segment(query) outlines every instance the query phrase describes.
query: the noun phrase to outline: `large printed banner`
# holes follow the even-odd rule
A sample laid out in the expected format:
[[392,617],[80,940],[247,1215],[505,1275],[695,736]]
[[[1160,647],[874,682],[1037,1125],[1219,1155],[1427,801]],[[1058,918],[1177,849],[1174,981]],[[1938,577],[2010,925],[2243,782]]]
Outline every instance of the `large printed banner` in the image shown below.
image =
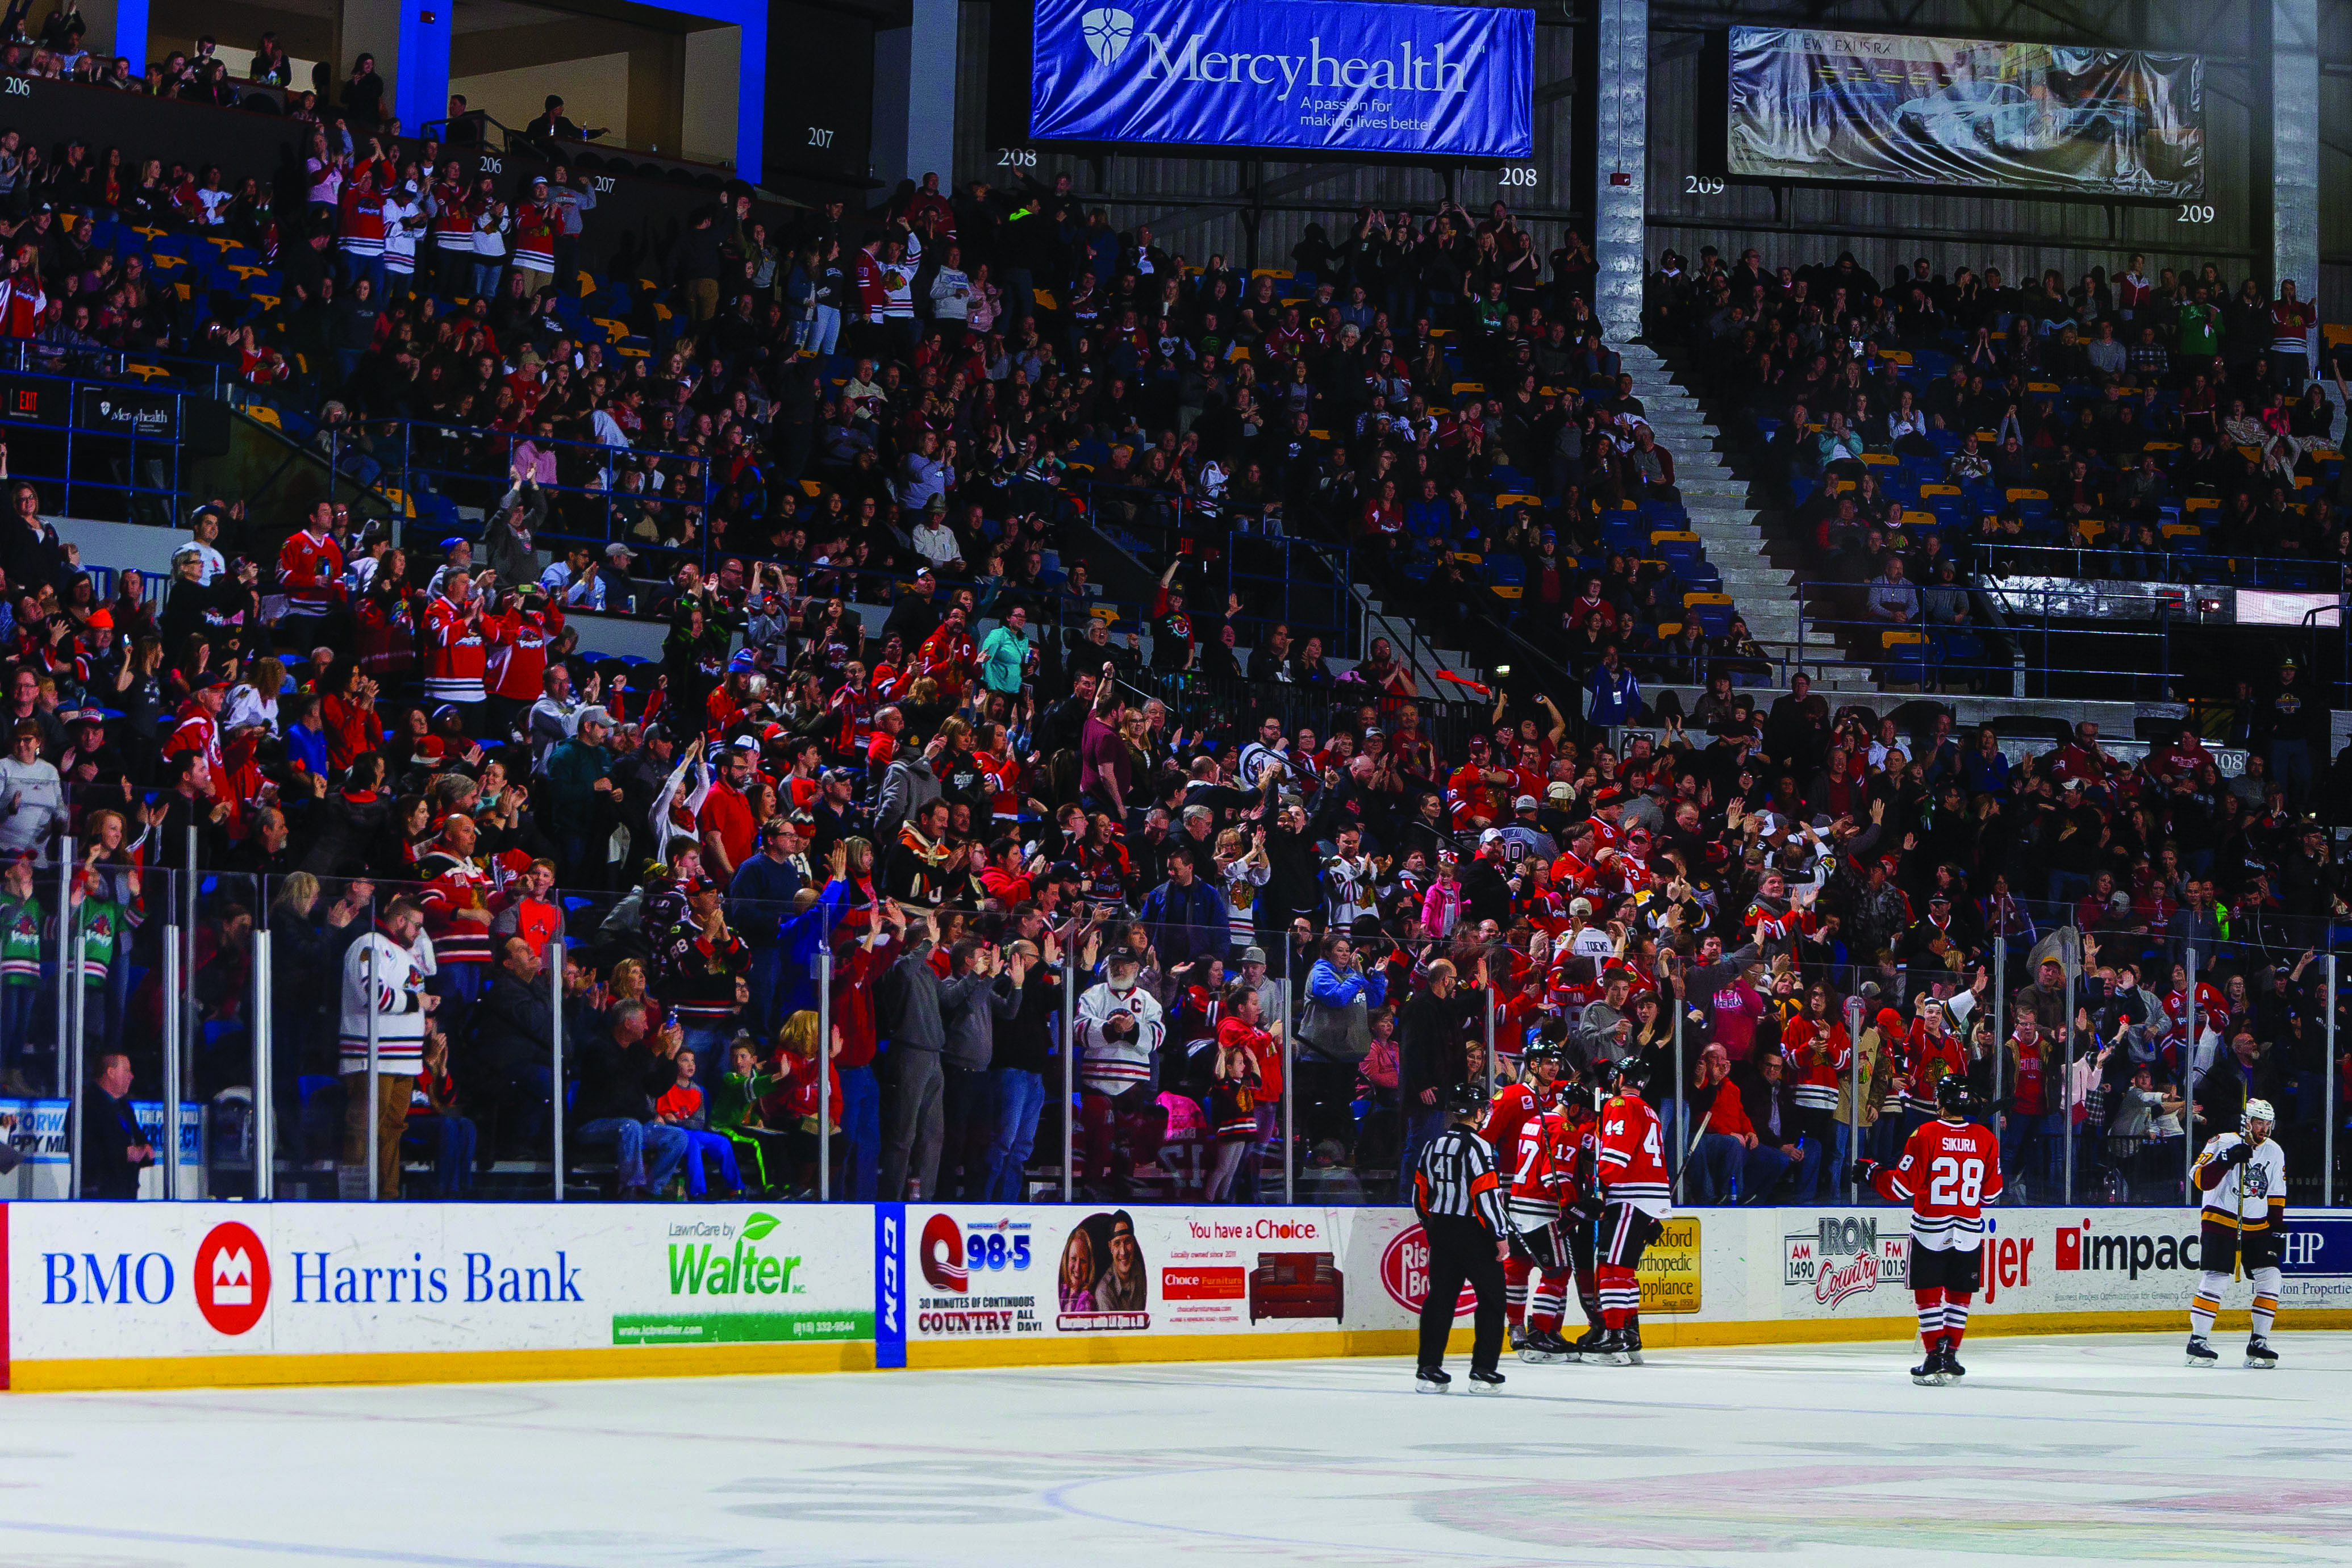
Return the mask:
[[2200,61],[2192,56],[1791,28],[1731,28],[1727,169],[1732,175],[1948,185],[2167,197],[2198,196],[2204,185],[2204,124]]
[[867,1210],[809,1205],[727,1206],[18,1203],[5,1206],[7,1322],[12,1363],[224,1357],[386,1355],[720,1345],[789,1345],[872,1340],[874,1299]]
[[1528,10],[1308,0],[1255,5],[1228,0],[1043,0],[1035,8],[1030,132],[1038,138],[1491,159],[1528,157],[1533,153],[1533,13]]

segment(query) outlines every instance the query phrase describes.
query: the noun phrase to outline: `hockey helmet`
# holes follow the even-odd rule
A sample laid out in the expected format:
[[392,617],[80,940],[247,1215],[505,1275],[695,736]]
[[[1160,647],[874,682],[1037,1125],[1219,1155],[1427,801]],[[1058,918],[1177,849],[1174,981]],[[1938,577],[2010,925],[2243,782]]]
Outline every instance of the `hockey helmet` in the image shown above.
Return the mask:
[[2268,1127],[2275,1126],[2275,1111],[2271,1102],[2264,1099],[2253,1098],[2246,1101],[2242,1117],[2242,1136],[2250,1133],[2252,1124],[2258,1121]]
[[1584,1073],[1584,1081],[1603,1096],[1616,1094],[1622,1086],[1624,1066],[1620,1060],[1603,1058],[1593,1060]]
[[1483,1119],[1489,1109],[1489,1099],[1483,1084],[1466,1083],[1454,1087],[1446,1095],[1445,1107],[1449,1117],[1457,1121]]
[[1940,1112],[1956,1116],[1965,1116],[1970,1107],[1972,1097],[1964,1077],[1958,1073],[1948,1073],[1938,1080],[1936,1087],[1937,1106]]
[[1529,1066],[1541,1061],[1560,1062],[1561,1053],[1558,1045],[1545,1039],[1538,1038],[1528,1045],[1521,1059]]

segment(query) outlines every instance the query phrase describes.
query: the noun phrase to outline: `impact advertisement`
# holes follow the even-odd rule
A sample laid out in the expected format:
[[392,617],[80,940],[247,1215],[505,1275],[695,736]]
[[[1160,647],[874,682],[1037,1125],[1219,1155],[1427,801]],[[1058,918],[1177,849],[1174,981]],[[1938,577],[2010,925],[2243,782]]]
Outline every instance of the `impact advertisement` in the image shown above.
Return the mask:
[[126,1358],[429,1356],[457,1352],[652,1351],[682,1346],[795,1346],[871,1341],[875,1335],[868,1210],[806,1205],[735,1206],[112,1204],[12,1204],[5,1208],[7,1322],[14,1385],[24,1386],[29,1363],[100,1362]]
[[1727,172],[1733,175],[2186,198],[2203,192],[2205,141],[2201,63],[2191,55],[1794,28],[1730,28]]
[[1297,150],[1368,155],[1524,158],[1533,153],[1533,13],[1527,10],[1303,0],[1281,5],[1234,4],[1232,0],[1044,0],[1034,11],[1030,134],[1042,139]]

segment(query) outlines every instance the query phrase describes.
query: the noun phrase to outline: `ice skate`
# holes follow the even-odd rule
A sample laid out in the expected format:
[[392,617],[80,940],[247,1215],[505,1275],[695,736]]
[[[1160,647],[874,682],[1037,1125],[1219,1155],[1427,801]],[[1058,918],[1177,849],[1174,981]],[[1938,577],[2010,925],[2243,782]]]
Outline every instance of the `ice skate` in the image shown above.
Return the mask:
[[2258,1335],[2252,1337],[2245,1350],[2243,1365],[2248,1369],[2271,1370],[2276,1367],[2278,1357],[2263,1337]]
[[2186,1347],[2186,1364],[2190,1367],[2212,1367],[2218,1365],[2219,1358],[2217,1353],[2211,1349],[2204,1337],[2200,1335],[2190,1337]]
[[1449,1373],[1439,1368],[1420,1368],[1416,1374],[1416,1392],[1423,1394],[1444,1394],[1449,1391],[1452,1379]]
[[1470,1394],[1491,1394],[1499,1392],[1507,1381],[1504,1374],[1497,1371],[1473,1370],[1468,1374]]

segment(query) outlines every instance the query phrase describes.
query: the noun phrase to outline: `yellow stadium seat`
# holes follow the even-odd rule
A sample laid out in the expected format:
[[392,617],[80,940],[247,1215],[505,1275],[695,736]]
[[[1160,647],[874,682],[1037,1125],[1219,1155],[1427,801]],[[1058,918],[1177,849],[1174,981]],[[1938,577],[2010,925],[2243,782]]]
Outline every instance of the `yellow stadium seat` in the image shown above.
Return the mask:
[[1683,595],[1683,604],[1687,610],[1704,606],[1717,606],[1729,607],[1733,603],[1732,595],[1717,593],[1694,593]]
[[1499,584],[1491,585],[1491,590],[1497,597],[1509,601],[1517,601],[1522,597],[1524,591],[1523,585],[1516,584]]
[[2218,498],[2205,497],[2191,497],[2182,502],[2184,511],[2189,512],[2209,510],[2219,510],[2221,503]]
[[2011,501],[2035,500],[2045,501],[2050,499],[2047,491],[2042,489],[2028,488],[2011,488],[2005,493],[2005,499]]
[[257,423],[273,429],[283,430],[282,422],[277,410],[268,405],[258,403],[253,403],[246,405],[243,411],[248,418]]
[[2192,523],[2181,522],[2164,524],[2161,529],[2162,536],[2167,539],[2186,538],[2201,539],[2203,531],[2201,526]]
[[1484,394],[1487,389],[1482,382],[1465,380],[1454,382],[1451,388],[1453,395],[1457,395],[1466,393]]
[[1937,521],[1932,512],[1912,510],[1901,511],[1898,520],[1899,526],[1909,528],[1931,528],[1937,526]]
[[1699,536],[1695,531],[1654,531],[1648,536],[1654,547],[1664,543],[1698,543]]
[[1960,496],[1965,493],[1959,487],[1941,483],[1937,484],[1923,484],[1920,488],[1921,496]]
[[1899,466],[1899,459],[1892,455],[1864,452],[1859,460],[1865,466]]
[[1040,307],[1048,310],[1059,310],[1058,296],[1049,289],[1033,288],[1032,292],[1034,302]]
[[1915,630],[1888,630],[1881,634],[1883,647],[1891,650],[1898,647],[1924,645],[1927,640],[1926,633]]
[[1659,637],[1663,640],[1680,635],[1683,629],[1683,623],[1662,623],[1657,629]]

